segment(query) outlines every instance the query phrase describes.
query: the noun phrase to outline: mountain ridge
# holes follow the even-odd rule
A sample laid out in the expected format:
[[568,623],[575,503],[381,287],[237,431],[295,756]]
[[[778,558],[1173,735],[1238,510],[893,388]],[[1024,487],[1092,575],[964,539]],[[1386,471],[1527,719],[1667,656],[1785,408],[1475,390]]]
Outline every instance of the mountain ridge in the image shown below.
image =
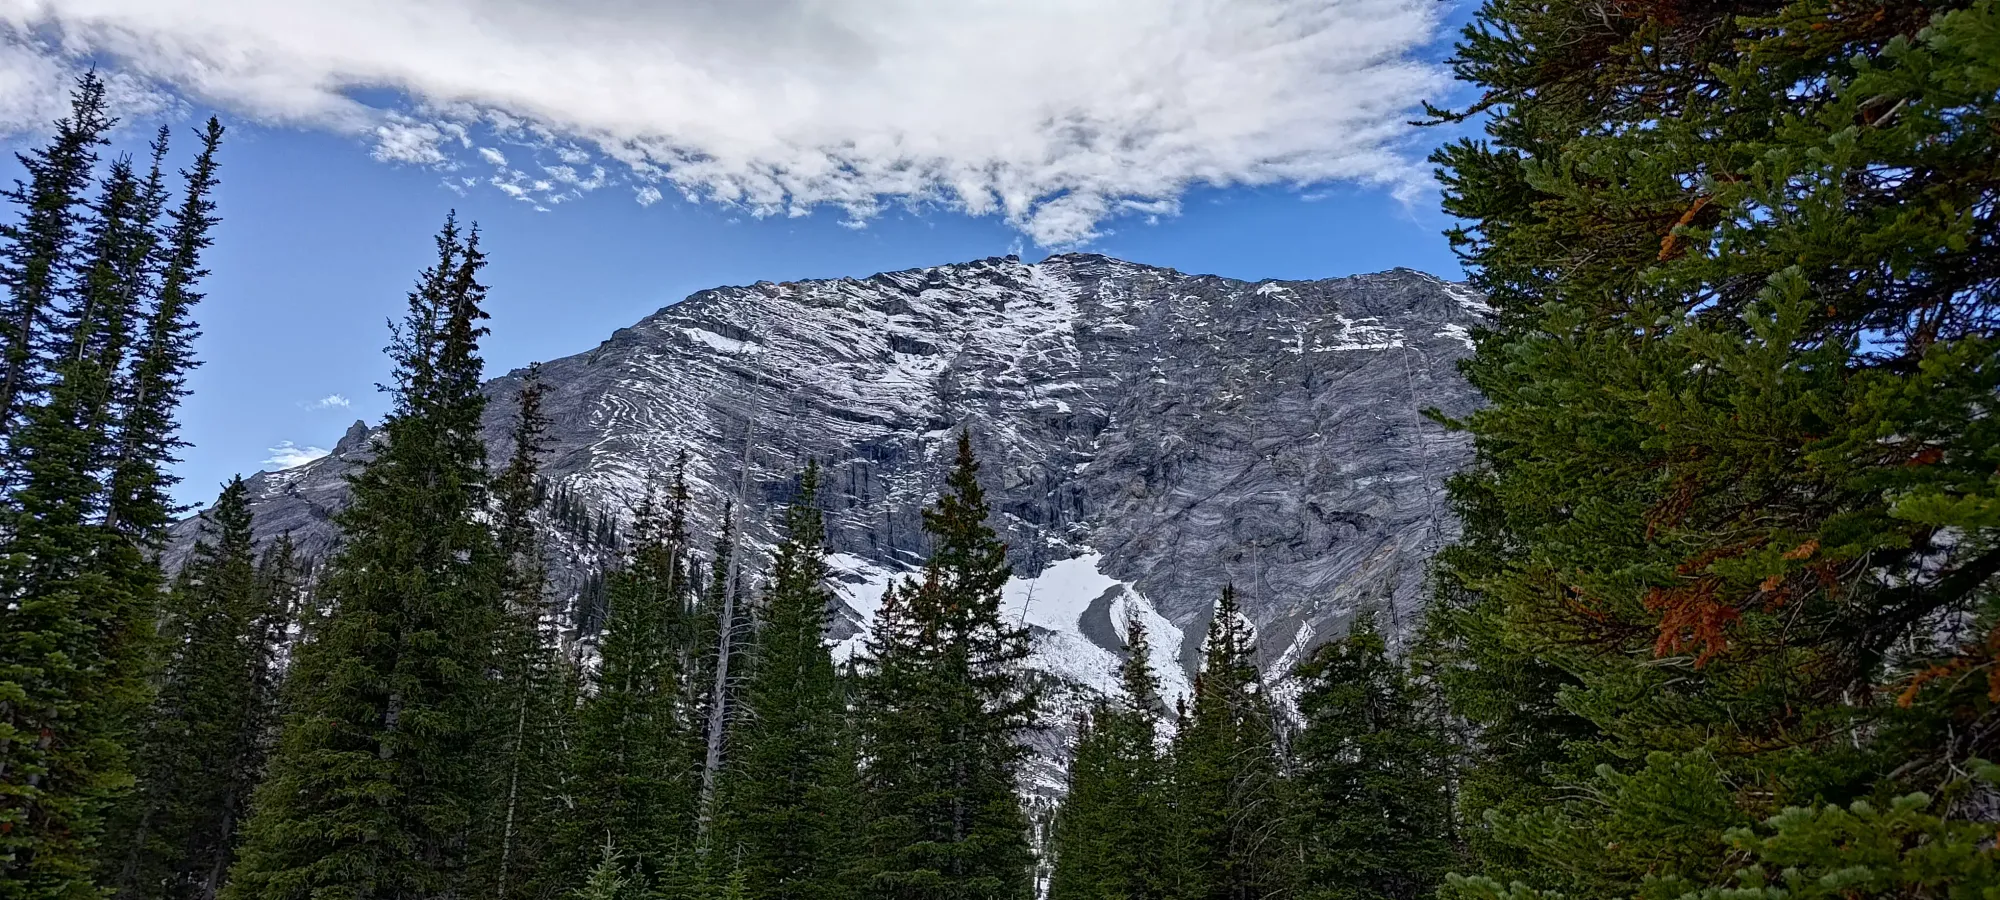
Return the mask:
[[[750,548],[769,546],[768,513],[789,495],[792,475],[810,454],[826,469],[829,532],[844,607],[832,635],[850,653],[884,584],[923,559],[920,510],[937,488],[950,435],[971,430],[1017,577],[1009,600],[1037,635],[1037,665],[1071,682],[1106,684],[1126,612],[1157,620],[1160,663],[1185,675],[1220,584],[1239,584],[1268,670],[1280,671],[1362,608],[1376,607],[1398,634],[1411,630],[1422,606],[1423,559],[1455,529],[1441,503],[1442,478],[1467,458],[1465,441],[1420,415],[1427,407],[1462,415],[1477,402],[1454,368],[1485,310],[1471,289],[1410,269],[1310,281],[1241,281],[1076,252],[1029,264],[1010,256],[836,279],[754,283],[701,290],[614,332],[596,347],[540,365],[552,427],[544,468],[552,482],[614,515],[628,509],[686,448],[700,529],[710,527],[722,503],[741,500]],[[366,459],[374,431],[359,421],[323,460],[249,478],[261,537],[288,531],[308,553],[329,553],[348,473]],[[525,369],[491,378],[484,434],[493,460],[509,453],[508,423]],[[550,558],[560,590],[574,597],[606,554],[552,532]],[[197,525],[177,525],[168,561],[186,551]]]

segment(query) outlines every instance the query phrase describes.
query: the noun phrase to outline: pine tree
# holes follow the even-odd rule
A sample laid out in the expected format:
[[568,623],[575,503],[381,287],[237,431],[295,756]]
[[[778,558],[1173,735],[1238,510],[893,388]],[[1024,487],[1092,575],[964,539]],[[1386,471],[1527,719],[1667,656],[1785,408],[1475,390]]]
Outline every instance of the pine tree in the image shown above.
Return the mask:
[[1096,704],[1081,724],[1069,770],[1067,792],[1054,820],[1052,840],[1054,867],[1049,886],[1049,900],[1103,900],[1109,898],[1160,900],[1175,896],[1169,870],[1173,848],[1170,828],[1167,760],[1158,747],[1159,685],[1150,663],[1151,650],[1142,620],[1133,615],[1126,622],[1126,659],[1121,669],[1121,695]]
[[558,851],[563,867],[574,878],[583,878],[608,840],[616,842],[633,878],[648,891],[659,887],[681,872],[693,835],[696,742],[681,713],[683,634],[687,591],[682,547],[677,547],[672,508],[663,511],[650,495],[638,514],[627,562],[607,577],[608,622],[598,644],[599,661],[578,717]]
[[[210,117],[201,133],[201,146],[191,166],[180,173],[185,184],[181,201],[152,245],[156,259],[150,260],[152,301],[136,335],[131,364],[117,392],[119,415],[105,510],[105,526],[132,536],[142,547],[153,548],[177,511],[167,493],[178,480],[168,470],[181,443],[175,435],[174,414],[184,395],[187,375],[198,363],[193,354],[193,341],[200,335],[191,313],[204,296],[197,288],[208,271],[202,267],[202,253],[212,244],[211,229],[218,223],[212,194],[218,183],[218,150],[225,130],[218,120]],[[154,144],[153,185],[158,183],[159,164],[167,146],[165,128]],[[156,198],[146,202],[155,207],[165,199],[155,191]]]
[[[9,522],[0,531],[0,799],[0,897],[76,896],[94,890],[88,879],[107,807],[128,787],[129,747],[147,700],[161,575],[150,557],[169,515],[163,498],[152,498],[137,527],[112,519],[107,483],[116,464],[135,326],[156,296],[156,219],[166,195],[158,169],[165,142],[155,143],[153,168],[142,178],[124,157],[108,166],[97,199],[79,211],[76,196],[109,121],[102,116],[102,85],[86,77],[74,101],[75,119],[62,123],[48,150],[23,158],[35,181],[8,196],[26,208],[20,223],[1,233],[12,318],[5,385],[4,509]],[[165,403],[159,430],[171,438],[173,404]],[[189,183],[189,196],[204,200],[212,183]],[[168,461],[155,453],[141,460],[158,468]]]
[[1204,900],[1257,900],[1278,895],[1284,891],[1285,821],[1274,719],[1256,667],[1254,636],[1238,605],[1233,587],[1225,587],[1210,623],[1204,646],[1203,664],[1193,687],[1193,701],[1173,742],[1173,788],[1177,847],[1189,855],[1177,862],[1188,868],[1179,896]]
[[1370,617],[1356,617],[1346,635],[1322,646],[1296,670],[1302,686],[1298,709],[1306,724],[1293,745],[1292,823],[1301,841],[1298,897],[1331,900],[1414,900],[1434,893],[1454,859],[1445,778],[1449,753],[1439,728],[1429,720],[1407,673],[1388,656],[1386,643]]
[[492,485],[497,508],[496,543],[503,565],[501,590],[504,613],[498,650],[498,689],[508,715],[495,717],[493,784],[488,792],[497,805],[483,817],[478,846],[494,895],[503,899],[540,896],[556,873],[549,871],[555,824],[561,814],[558,803],[566,719],[574,714],[567,660],[561,655],[558,617],[549,602],[542,533],[536,519],[539,459],[545,448],[547,421],[541,410],[543,387],[533,366],[521,384],[512,439],[513,454]]
[[184,565],[166,609],[167,630],[175,636],[140,748],[139,788],[105,847],[106,878],[120,897],[213,900],[231,863],[250,794],[262,776],[276,711],[279,653],[297,590],[290,542],[280,538],[259,559],[253,547],[247,489],[240,478],[232,479],[203,520],[204,533]]
[[999,608],[1001,590],[1009,575],[1004,546],[986,523],[988,512],[968,434],[961,432],[946,491],[924,515],[924,526],[934,545],[922,576],[885,597],[862,670],[859,711],[868,825],[865,895],[895,900],[1027,898],[1033,887],[1026,818],[1014,789],[1023,750],[1018,738],[1034,724],[1035,700],[1020,671],[1028,650],[1027,633],[1002,621]]
[[495,640],[500,621],[498,561],[490,532],[477,516],[485,501],[478,343],[485,330],[477,229],[465,234],[449,217],[436,239],[438,256],[409,297],[409,312],[392,345],[395,407],[384,425],[388,440],[352,482],[353,505],[339,516],[345,542],[321,583],[333,610],[297,653],[282,736],[225,896],[269,900],[338,895],[361,898],[436,896],[463,890],[469,883],[467,839],[476,815],[489,809],[489,741]]
[[689,705],[691,726],[701,737],[697,810],[699,839],[708,841],[714,814],[716,788],[723,768],[729,735],[736,716],[746,635],[750,625],[747,603],[743,603],[737,545],[739,541],[732,504],[726,503],[713,551],[709,584],[700,611],[693,617],[695,638],[700,644],[699,665],[689,686],[697,694]]
[[[1989,172],[2000,134],[1980,124],[2000,113],[2000,8],[1989,0],[1924,3],[1830,0],[1720,4],[1489,1],[1459,47],[1456,69],[1479,89],[1487,139],[1459,141],[1438,153],[1448,210],[1468,223],[1452,237],[1497,315],[1466,371],[1490,405],[1463,421],[1477,447],[1477,466],[1452,487],[1478,542],[1443,572],[1467,592],[1451,644],[1469,668],[1499,662],[1503,672],[1457,697],[1463,715],[1502,734],[1476,742],[1474,765],[1523,793],[1468,798],[1467,818],[1507,857],[1481,874],[1534,873],[1538,887],[1589,896],[1632,895],[1651,883],[1718,884],[1742,857],[1726,836],[1794,807],[1843,806],[1939,788],[1974,757],[1994,757],[2000,520],[1994,513],[2000,455],[2000,342],[1994,335],[2000,192]],[[1506,741],[1552,708],[1568,715],[1530,761]]]
[[760,611],[738,725],[731,737],[734,750],[724,771],[717,850],[740,876],[744,895],[757,900],[849,900],[858,896],[851,879],[860,846],[853,828],[859,812],[855,746],[846,718],[846,700],[824,634],[834,599],[829,589],[824,526],[819,503],[819,467],[810,461],[799,478],[799,489],[783,517],[783,540],[778,544]]
[[45,147],[15,156],[30,178],[1,195],[19,210],[17,221],[0,224],[0,282],[7,286],[6,307],[0,310],[0,352],[4,352],[4,371],[0,371],[0,442],[6,465],[0,486],[11,486],[21,463],[13,438],[30,404],[46,389],[49,318],[58,303],[75,258],[80,233],[88,218],[86,190],[113,120],[107,115],[104,83],[91,72],[80,78],[71,100],[71,115],[55,122],[55,135]]
[[616,851],[614,843],[608,842],[604,846],[600,859],[589,871],[588,877],[569,896],[575,900],[630,900],[634,892],[633,880],[627,876],[627,865]]

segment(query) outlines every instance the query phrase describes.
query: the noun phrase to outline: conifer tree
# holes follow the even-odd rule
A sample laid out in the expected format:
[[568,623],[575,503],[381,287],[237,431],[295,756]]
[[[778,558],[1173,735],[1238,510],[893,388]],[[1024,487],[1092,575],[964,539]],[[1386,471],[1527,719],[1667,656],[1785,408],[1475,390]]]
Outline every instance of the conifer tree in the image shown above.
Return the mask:
[[1173,742],[1173,784],[1177,846],[1188,856],[1178,862],[1187,867],[1180,896],[1210,900],[1258,900],[1279,895],[1285,888],[1287,838],[1274,719],[1256,667],[1254,636],[1238,605],[1234,588],[1226,585],[1210,623],[1204,645],[1203,662],[1194,684],[1192,703]]
[[857,897],[852,878],[860,845],[853,826],[860,812],[854,738],[846,720],[846,700],[824,634],[834,599],[829,589],[824,526],[819,503],[819,467],[810,461],[799,479],[798,491],[782,518],[783,538],[777,546],[755,633],[755,650],[745,656],[748,672],[732,754],[725,769],[717,850],[740,876],[744,895],[757,900],[852,900]]
[[[211,229],[219,222],[212,194],[218,183],[218,152],[225,128],[211,117],[200,134],[201,146],[191,166],[182,170],[183,196],[152,244],[154,259],[149,261],[151,302],[135,333],[131,364],[117,391],[118,421],[104,514],[106,527],[128,535],[150,550],[177,511],[167,493],[178,480],[168,469],[181,443],[175,435],[174,414],[187,391],[184,382],[197,363],[192,346],[200,332],[191,313],[204,296],[197,288],[206,274],[201,255],[212,244]],[[159,161],[166,148],[165,128],[154,144],[153,184],[158,185]],[[155,207],[165,200],[163,194],[147,202]]]
[[107,114],[104,83],[92,72],[80,78],[71,99],[71,115],[55,122],[55,134],[46,146],[15,156],[30,178],[0,195],[18,210],[16,221],[0,224],[0,281],[7,289],[4,309],[0,309],[0,352],[4,352],[4,370],[0,370],[0,448],[5,448],[5,485],[11,486],[21,462],[14,447],[14,435],[28,407],[47,386],[46,342],[50,340],[49,321],[74,266],[77,241],[88,217],[86,192],[113,121]]
[[572,879],[583,879],[608,841],[615,842],[632,878],[646,890],[660,888],[682,872],[693,835],[695,741],[681,713],[683,625],[687,600],[681,548],[676,546],[672,507],[663,510],[650,495],[639,511],[626,564],[607,577],[608,621],[598,643],[598,664],[578,716],[558,852]]
[[[1442,639],[1473,678],[1451,678],[1456,708],[1480,729],[1465,820],[1483,832],[1481,875],[1497,881],[1527,873],[1543,889],[1597,897],[1720,883],[1742,858],[1727,836],[1783,812],[1936,791],[1976,758],[1994,759],[2000,520],[1993,515],[2000,462],[2000,342],[1995,335],[2000,196],[1988,164],[2000,151],[2000,96],[2000,8],[1990,1],[1798,0],[1724,4],[1488,1],[1460,44],[1455,67],[1479,92],[1486,139],[1455,142],[1437,155],[1467,272],[1497,312],[1466,372],[1490,404],[1468,418],[1478,465],[1452,485],[1471,539],[1444,567],[1460,591]],[[1555,725],[1527,758],[1515,742],[1541,719]]]
[[1356,617],[1346,635],[1319,648],[1295,673],[1302,685],[1298,709],[1306,724],[1292,747],[1292,822],[1301,843],[1298,897],[1331,900],[1412,900],[1433,894],[1454,860],[1444,767],[1450,756],[1438,727],[1429,721],[1406,672],[1389,657],[1384,639],[1370,617]]
[[741,596],[740,562],[736,557],[738,539],[732,503],[725,503],[721,524],[714,545],[708,589],[694,621],[694,633],[700,645],[699,663],[689,687],[697,696],[690,706],[692,727],[701,737],[697,810],[699,838],[707,842],[714,815],[715,793],[724,763],[730,731],[736,715],[746,635],[750,625],[748,609]]
[[542,535],[535,517],[540,456],[545,450],[547,422],[540,405],[544,389],[533,366],[521,384],[512,439],[514,452],[492,486],[497,508],[496,543],[502,562],[501,594],[504,613],[498,647],[498,690],[508,714],[495,717],[493,784],[489,791],[497,805],[484,816],[478,842],[494,895],[504,899],[538,896],[554,873],[547,871],[556,822],[561,814],[558,803],[566,719],[574,714],[567,663],[560,650],[559,621],[549,602]]
[[484,402],[479,386],[484,290],[477,277],[485,262],[476,229],[466,233],[449,217],[436,239],[437,257],[409,296],[408,313],[392,344],[394,405],[380,452],[352,479],[353,504],[339,516],[345,542],[321,583],[332,610],[296,655],[283,732],[225,896],[263,900],[331,896],[364,898],[450,895],[471,886],[467,842],[476,816],[491,808],[489,763],[495,638],[500,624],[498,561],[490,532],[477,516],[485,502],[484,452],[478,431]]
[[968,433],[960,432],[955,465],[940,499],[924,513],[924,528],[934,544],[923,574],[885,597],[863,664],[858,708],[868,822],[865,896],[901,900],[953,897],[968,900],[1025,900],[1033,886],[1026,818],[1014,788],[1023,751],[1019,739],[1035,720],[1035,698],[1020,670],[1028,651],[1027,633],[1001,620],[1000,593],[1010,573],[1003,545],[986,522],[988,511]]
[[[129,748],[151,687],[147,680],[162,579],[150,557],[169,515],[163,497],[152,497],[136,529],[110,519],[107,481],[115,465],[136,324],[157,299],[155,278],[156,221],[165,195],[158,169],[165,142],[155,143],[153,169],[142,178],[124,157],[109,165],[96,200],[81,209],[77,196],[110,121],[102,116],[102,85],[88,77],[79,84],[72,120],[60,124],[49,149],[23,158],[34,180],[8,195],[25,208],[20,222],[0,234],[0,268],[9,286],[11,327],[5,383],[4,507],[8,521],[0,531],[0,897],[57,897],[89,892],[94,850],[108,805],[130,785]],[[141,462],[159,468],[167,462],[163,449],[147,447]],[[173,404],[165,403],[159,433],[171,439]],[[205,201],[211,182],[188,184],[189,195]]]
[[275,721],[279,652],[298,589],[290,541],[280,537],[259,559],[253,546],[247,488],[239,477],[229,483],[202,522],[204,533],[185,564],[164,613],[168,631],[174,638],[140,747],[140,782],[132,802],[105,846],[106,879],[120,897],[213,900],[231,863],[250,795],[262,775]]
[[1167,760],[1158,745],[1158,682],[1150,664],[1150,647],[1142,620],[1133,615],[1126,620],[1126,659],[1121,669],[1122,692],[1116,697],[1097,703],[1082,722],[1070,766],[1067,792],[1054,820],[1052,840],[1054,867],[1049,886],[1049,900],[1102,900],[1106,898],[1165,900],[1173,896]]
[[627,866],[615,849],[615,845],[607,841],[599,860],[589,871],[587,878],[568,896],[576,900],[631,900],[635,889],[633,881],[627,874]]

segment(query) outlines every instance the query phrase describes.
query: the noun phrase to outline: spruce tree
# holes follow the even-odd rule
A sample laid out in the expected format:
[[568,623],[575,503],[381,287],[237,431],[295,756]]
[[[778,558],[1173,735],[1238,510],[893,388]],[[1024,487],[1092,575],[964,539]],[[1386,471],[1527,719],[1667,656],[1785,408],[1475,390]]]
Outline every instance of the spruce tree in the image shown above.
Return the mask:
[[1226,585],[1211,620],[1204,645],[1203,663],[1193,686],[1193,700],[1174,739],[1172,750],[1176,845],[1186,856],[1176,862],[1188,868],[1178,889],[1180,896],[1202,900],[1259,900],[1281,894],[1285,888],[1286,831],[1275,722],[1256,664],[1254,635],[1236,600],[1234,588]]
[[863,664],[858,709],[868,823],[865,896],[903,900],[944,898],[1024,900],[1031,893],[1033,861],[1015,782],[1024,750],[1019,740],[1035,719],[1035,697],[1021,673],[1029,648],[1026,630],[1012,627],[1000,617],[1000,594],[1010,574],[1004,547],[986,521],[989,513],[968,434],[961,432],[945,493],[924,514],[924,527],[934,546],[921,577],[902,585],[883,601]]
[[[169,516],[163,498],[153,498],[137,528],[110,518],[107,482],[120,459],[117,439],[132,358],[134,329],[156,297],[156,221],[165,195],[158,169],[165,143],[155,143],[154,168],[142,178],[124,157],[109,165],[96,200],[80,211],[75,196],[109,120],[102,118],[102,86],[87,77],[78,90],[75,119],[61,124],[49,149],[23,158],[35,180],[8,196],[25,207],[21,222],[1,234],[13,319],[4,389],[8,427],[4,449],[6,526],[0,529],[0,897],[76,896],[93,890],[88,877],[107,806],[130,785],[129,752],[147,697],[161,575],[150,558]],[[172,403],[162,405],[161,433],[170,437]],[[212,183],[189,183],[189,195],[204,199]],[[145,464],[164,467],[164,451],[148,453]]]
[[[2000,76],[2000,8],[1989,0],[1799,0],[1720,4],[1489,1],[1459,46],[1455,67],[1479,92],[1486,139],[1455,142],[1437,155],[1467,272],[1497,312],[1466,372],[1490,404],[1458,424],[1472,431],[1478,465],[1452,486],[1477,543],[1446,561],[1466,627],[1446,636],[1467,668],[1499,662],[1503,673],[1457,696],[1460,713],[1500,733],[1477,741],[1474,763],[1522,793],[1473,797],[1466,817],[1505,858],[1478,868],[1495,881],[1528,871],[1542,888],[1595,897],[1722,882],[1742,858],[1728,836],[1784,811],[1936,793],[1975,757],[1994,759],[2000,520],[1993,515],[2000,462],[2000,341],[1995,334],[2000,197],[1989,163],[1999,154]],[[1561,740],[1538,742],[1539,763],[1515,756],[1507,738],[1553,710]],[[1947,817],[1980,815],[1968,804],[1941,810]]]
[[504,899],[540,896],[548,887],[551,845],[560,810],[562,742],[573,708],[569,664],[561,652],[558,616],[550,603],[542,533],[536,517],[540,457],[545,451],[547,421],[540,408],[544,388],[532,366],[518,391],[511,458],[494,481],[497,549],[503,563],[501,589],[504,616],[499,634],[497,688],[507,714],[494,717],[493,809],[483,815],[477,843],[494,895]]
[[476,816],[490,809],[490,741],[495,637],[500,624],[498,562],[491,534],[479,517],[485,501],[478,339],[485,334],[478,236],[449,217],[436,239],[437,257],[409,296],[408,313],[392,344],[394,405],[380,452],[352,480],[353,504],[339,516],[345,542],[321,583],[332,610],[296,655],[283,732],[225,896],[263,900],[314,897],[399,898],[450,895],[471,886],[467,843]]
[[4,448],[4,486],[11,486],[21,463],[14,445],[15,433],[32,402],[46,389],[50,319],[73,268],[82,229],[89,218],[86,195],[98,158],[97,154],[114,122],[107,114],[104,83],[91,72],[80,78],[72,95],[70,116],[55,122],[55,134],[46,146],[15,156],[30,178],[0,195],[17,210],[17,220],[0,225],[0,281],[7,289],[4,309],[0,309],[0,352],[5,354],[0,376],[0,448]]
[[628,868],[615,849],[615,845],[607,842],[597,863],[590,869],[587,877],[574,891],[567,895],[574,900],[631,900],[636,890],[633,880],[627,874]]
[[1445,770],[1450,755],[1440,729],[1427,715],[1408,673],[1389,657],[1384,639],[1369,616],[1354,619],[1347,634],[1322,646],[1294,673],[1302,685],[1298,710],[1306,724],[1292,746],[1291,824],[1301,844],[1297,897],[1330,900],[1414,900],[1434,893],[1454,859]]
[[709,840],[718,785],[738,704],[742,667],[750,621],[748,606],[743,602],[737,546],[739,541],[732,503],[725,503],[720,527],[714,542],[708,589],[693,621],[699,663],[688,686],[695,696],[689,705],[691,729],[700,736],[698,806],[698,837],[705,842]]
[[636,882],[649,891],[671,883],[684,869],[693,834],[696,743],[681,713],[683,621],[688,600],[682,547],[677,546],[672,509],[663,510],[650,495],[638,514],[626,563],[607,577],[608,621],[598,643],[598,661],[578,716],[557,851],[573,882],[586,876],[608,842],[614,842]]
[[745,656],[748,672],[731,755],[724,773],[716,850],[740,876],[744,895],[759,900],[850,900],[857,897],[852,878],[860,845],[853,826],[860,812],[854,738],[846,720],[846,700],[824,634],[834,597],[829,590],[824,526],[819,503],[819,467],[810,461],[799,479],[798,491],[782,517],[783,537],[776,549],[755,632],[754,650]]
[[1096,704],[1082,720],[1069,769],[1067,792],[1055,817],[1051,841],[1054,866],[1049,885],[1049,900],[1103,900],[1107,898],[1162,900],[1175,896],[1171,874],[1173,843],[1170,829],[1167,760],[1158,745],[1159,707],[1158,683],[1150,662],[1150,647],[1142,621],[1135,616],[1127,618],[1126,659],[1121,669],[1121,694]]
[[[150,260],[151,301],[135,333],[131,364],[115,395],[119,413],[104,515],[106,527],[128,534],[144,548],[156,545],[176,511],[168,492],[178,480],[168,469],[181,443],[175,435],[174,414],[186,394],[186,376],[197,365],[192,344],[200,333],[191,313],[204,296],[197,288],[207,273],[201,256],[212,243],[211,230],[219,222],[212,194],[218,183],[218,152],[225,128],[211,117],[200,134],[201,146],[191,166],[181,171],[183,194],[153,243],[154,259]],[[164,128],[154,147],[154,184],[158,184],[158,164],[167,144]],[[156,206],[164,196],[148,201]]]
[[122,898],[214,899],[231,862],[251,793],[262,775],[276,714],[279,652],[298,589],[289,539],[278,539],[259,559],[253,546],[247,486],[233,478],[203,520],[203,532],[185,565],[165,609],[166,630],[173,635],[159,692],[139,747],[139,784],[133,800],[105,846],[106,880]]

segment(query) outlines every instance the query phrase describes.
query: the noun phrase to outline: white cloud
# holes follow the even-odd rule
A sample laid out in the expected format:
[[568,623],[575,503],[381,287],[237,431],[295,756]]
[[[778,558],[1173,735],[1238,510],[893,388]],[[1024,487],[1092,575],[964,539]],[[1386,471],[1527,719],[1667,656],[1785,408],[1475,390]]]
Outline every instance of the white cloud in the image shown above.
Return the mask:
[[[655,0],[296,0],[0,0],[0,130],[47,118],[54,76],[86,55],[111,61],[120,74],[267,121],[326,128],[368,139],[384,160],[449,168],[460,156],[535,157],[534,167],[569,166],[574,182],[506,173],[492,183],[539,206],[577,195],[592,165],[615,160],[642,202],[667,189],[763,215],[796,215],[825,204],[859,221],[894,203],[940,204],[977,215],[1001,215],[1040,244],[1087,242],[1116,216],[1172,214],[1183,191],[1197,185],[1358,182],[1412,195],[1428,178],[1407,144],[1414,105],[1444,89],[1444,72],[1412,55],[1435,35],[1442,6],[1434,0]],[[409,108],[377,109],[354,98],[357,88],[398,90],[412,99]],[[471,148],[468,129],[491,135],[511,149]]]
[[307,404],[302,404],[306,408],[313,411],[332,409],[346,409],[351,407],[351,400],[340,393],[333,393]]
[[[69,113],[69,92],[76,78],[88,69],[45,41],[8,31],[8,6],[16,0],[0,0],[0,136],[21,133],[40,133],[48,129],[53,121]],[[124,72],[103,72],[108,109],[125,124],[137,124],[149,130],[156,124],[150,120],[163,114],[179,114],[180,101],[145,78]]]
[[290,441],[282,441],[276,446],[269,448],[270,456],[263,461],[263,467],[267,472],[290,468],[314,461],[328,455],[328,450],[314,446],[299,446]]

